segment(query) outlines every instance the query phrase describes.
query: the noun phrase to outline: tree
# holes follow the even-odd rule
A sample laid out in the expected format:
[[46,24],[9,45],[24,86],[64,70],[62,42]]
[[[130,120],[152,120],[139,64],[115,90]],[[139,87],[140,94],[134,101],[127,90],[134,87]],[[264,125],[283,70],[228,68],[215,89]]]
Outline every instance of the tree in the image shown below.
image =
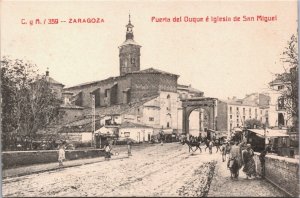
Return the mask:
[[[287,47],[285,47],[281,56],[281,60],[284,68],[284,72],[276,75],[275,81],[280,84],[284,88],[276,89],[280,94],[279,105],[288,113],[288,119],[291,119],[292,123],[292,127],[294,131],[298,129],[298,62],[298,39],[296,35],[292,35],[290,39],[287,43]],[[274,81],[272,81],[270,86],[274,85]]]
[[52,122],[59,118],[59,109],[61,102],[61,100],[57,98],[55,94],[51,89],[51,85],[45,76],[41,76],[37,74],[37,66],[27,61],[19,60],[21,59],[12,60],[7,57],[3,57],[1,61],[1,74],[2,114],[2,130],[4,134],[14,132],[19,135],[26,135],[34,137],[37,130],[44,128]]
[[249,120],[245,120],[245,125],[248,129],[252,129],[261,127],[262,125],[261,121],[260,121],[256,119],[247,119]]

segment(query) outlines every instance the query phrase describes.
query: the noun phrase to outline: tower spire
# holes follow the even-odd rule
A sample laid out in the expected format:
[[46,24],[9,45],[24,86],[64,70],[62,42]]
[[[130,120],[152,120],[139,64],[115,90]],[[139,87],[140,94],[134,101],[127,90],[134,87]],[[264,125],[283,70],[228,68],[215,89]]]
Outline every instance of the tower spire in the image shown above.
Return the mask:
[[126,34],[126,40],[130,40],[129,39],[133,40],[134,37],[132,29],[134,27],[131,23],[131,16],[129,11],[129,21],[127,25],[126,26],[127,29]]

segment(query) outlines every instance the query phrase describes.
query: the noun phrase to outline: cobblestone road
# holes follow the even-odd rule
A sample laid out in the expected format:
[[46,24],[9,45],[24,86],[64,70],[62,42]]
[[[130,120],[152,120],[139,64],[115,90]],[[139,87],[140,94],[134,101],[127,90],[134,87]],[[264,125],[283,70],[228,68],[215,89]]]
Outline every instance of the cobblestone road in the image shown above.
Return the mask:
[[[217,168],[217,179],[213,179],[213,190],[207,195],[212,196],[221,196],[217,191],[225,189],[226,193],[232,188],[231,193],[223,194],[229,196],[242,195],[234,193],[238,185],[231,184],[226,177],[229,178],[228,170],[222,168],[223,164],[220,161],[221,157],[219,153],[210,155],[206,152],[201,153],[197,150],[194,155],[188,154],[188,146],[175,143],[170,144],[157,145],[133,150],[133,156],[129,158],[102,162],[40,173],[19,177],[4,179],[2,185],[2,192],[5,197],[13,196],[17,197],[24,196],[67,196],[71,197],[94,196],[100,197],[105,196],[205,196],[208,194],[210,179],[212,175],[211,167],[214,167],[215,162],[218,161]],[[272,195],[273,188],[261,195]],[[242,181],[240,185],[247,186],[246,181]],[[263,188],[268,188],[271,186],[263,186]],[[220,187],[222,184],[227,186]]]

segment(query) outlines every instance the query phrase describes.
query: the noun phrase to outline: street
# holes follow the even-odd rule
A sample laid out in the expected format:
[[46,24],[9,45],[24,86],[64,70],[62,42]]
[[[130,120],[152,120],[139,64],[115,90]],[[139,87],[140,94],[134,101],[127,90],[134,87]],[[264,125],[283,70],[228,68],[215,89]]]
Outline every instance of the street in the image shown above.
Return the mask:
[[[216,162],[222,167],[220,170],[226,171],[226,177],[229,177],[229,171],[224,168],[225,164],[221,162],[221,155],[213,150],[213,154],[209,155],[208,150],[204,153],[204,146],[201,154],[198,149],[193,155],[188,153],[188,146],[177,143],[169,143],[162,146],[157,144],[146,146],[139,146],[133,147],[132,153],[133,157],[116,160],[106,161],[74,167],[67,168],[19,177],[9,178],[3,180],[3,196],[7,197],[12,196],[16,197],[25,196],[67,196],[71,197],[94,196],[100,197],[105,196],[207,196],[209,192],[209,187],[212,180],[214,169]],[[266,194],[271,196],[272,192],[267,189]],[[126,153],[126,149],[119,150],[120,153]],[[211,196],[218,195],[214,191]],[[218,186],[222,184],[218,183],[212,186]],[[231,181],[227,179],[227,183]]]

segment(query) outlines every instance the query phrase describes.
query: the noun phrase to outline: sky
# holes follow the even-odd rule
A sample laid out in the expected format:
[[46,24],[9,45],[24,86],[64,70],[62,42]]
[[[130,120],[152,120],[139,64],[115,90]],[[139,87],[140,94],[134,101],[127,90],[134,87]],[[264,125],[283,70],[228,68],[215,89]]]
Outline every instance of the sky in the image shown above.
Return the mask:
[[[135,41],[142,46],[141,51],[141,69],[146,69],[151,67],[179,75],[178,83],[192,86],[204,92],[205,96],[224,99],[235,96],[241,98],[250,93],[266,91],[269,82],[274,78],[274,74],[283,72],[283,67],[280,61],[281,54],[292,34],[297,34],[297,1],[157,1],[27,1],[1,1],[1,56],[29,60],[38,66],[40,73],[44,73],[49,68],[50,76],[65,85],[66,87],[119,75],[119,52],[118,47],[125,41],[126,25],[128,21],[128,15],[130,11]],[[98,18],[103,19],[104,23],[68,23],[70,19],[77,19],[80,18]],[[58,19],[59,24],[36,24],[30,25],[28,21],[38,19],[43,23],[45,19]],[[266,22],[257,20],[257,15],[270,16],[276,16],[277,20]],[[212,23],[211,17],[231,17],[231,21]],[[254,21],[232,21],[235,16],[243,18],[243,16],[254,17]],[[204,22],[184,22],[184,16],[191,18],[203,18]],[[171,22],[158,22],[152,21],[152,17],[159,18],[169,18]],[[173,17],[182,17],[182,22],[172,22]],[[205,22],[207,16],[210,20]]]

